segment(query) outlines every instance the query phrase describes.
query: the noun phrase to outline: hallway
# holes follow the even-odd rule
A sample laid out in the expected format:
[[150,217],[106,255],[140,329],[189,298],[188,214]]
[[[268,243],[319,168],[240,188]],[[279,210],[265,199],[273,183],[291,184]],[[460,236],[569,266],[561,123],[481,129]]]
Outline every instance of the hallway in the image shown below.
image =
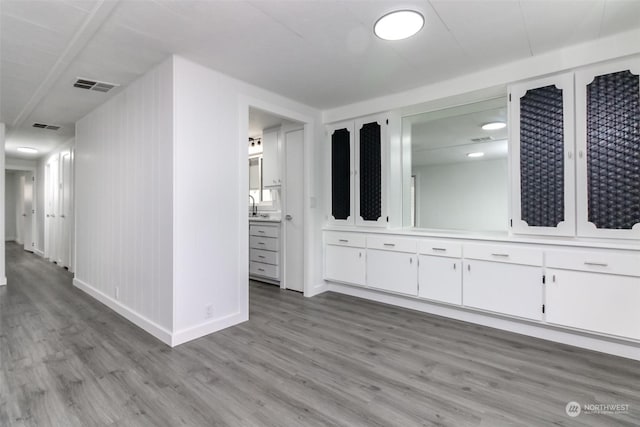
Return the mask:
[[[297,293],[255,283],[251,287],[251,321],[172,349],[125,320],[72,286],[70,273],[10,243],[7,247],[8,286],[0,289],[0,425],[5,426],[276,426],[341,425],[345,426],[480,425],[546,425],[556,422],[565,425],[640,425],[640,363],[523,336],[467,324],[331,293],[308,299]],[[608,415],[583,414],[576,420],[565,415],[565,405],[572,400],[585,403],[628,403],[628,414]]]

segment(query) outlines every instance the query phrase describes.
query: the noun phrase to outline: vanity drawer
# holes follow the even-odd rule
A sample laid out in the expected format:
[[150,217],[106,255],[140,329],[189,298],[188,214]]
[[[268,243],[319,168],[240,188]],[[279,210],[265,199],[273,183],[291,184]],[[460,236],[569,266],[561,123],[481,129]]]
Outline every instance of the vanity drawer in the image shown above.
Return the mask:
[[419,245],[419,253],[422,254],[437,256],[450,257],[458,258],[462,257],[462,244],[454,242],[435,240],[420,240]]
[[364,248],[366,247],[366,243],[365,235],[361,234],[354,233],[334,232],[325,232],[325,244],[353,247]]
[[465,244],[463,247],[464,258],[471,259],[493,261],[506,263],[539,266],[543,266],[543,251],[540,249],[522,246],[493,244]]
[[417,253],[417,241],[413,239],[400,238],[392,236],[367,236],[367,248],[400,252],[413,253]]
[[250,227],[250,235],[254,236],[271,237],[277,238],[280,237],[280,230],[278,226],[253,225],[253,223]]
[[279,239],[270,237],[249,236],[250,249],[251,248],[273,251],[278,251],[279,249],[278,245]]
[[250,261],[249,266],[249,274],[254,275],[261,276],[278,280],[279,278],[279,270],[278,266],[274,265],[268,264],[252,261]]
[[588,250],[545,250],[546,260],[546,266],[551,268],[582,271],[604,273],[631,276],[640,276],[640,253],[610,250],[612,251]]
[[278,252],[257,249],[251,248],[250,251],[250,261],[254,261],[264,263],[275,265],[279,265],[279,259]]

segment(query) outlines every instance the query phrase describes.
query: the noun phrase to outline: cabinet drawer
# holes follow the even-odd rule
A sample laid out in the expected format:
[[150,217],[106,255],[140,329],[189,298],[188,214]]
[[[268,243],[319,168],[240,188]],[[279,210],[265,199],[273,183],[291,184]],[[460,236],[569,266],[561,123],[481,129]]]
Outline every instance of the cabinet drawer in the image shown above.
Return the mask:
[[632,276],[640,276],[640,253],[635,253],[622,251],[574,250],[545,250],[546,260],[546,267],[571,270],[594,272]]
[[267,237],[251,236],[249,238],[250,248],[253,248],[274,251],[279,251],[279,239]]
[[255,225],[250,225],[250,235],[255,236],[268,237],[272,237],[276,238],[280,237],[280,232],[279,227],[275,226]]
[[279,270],[278,266],[269,264],[262,263],[258,262],[250,261],[249,268],[249,273],[252,275],[256,275],[274,279],[279,281]]
[[279,259],[278,252],[271,251],[265,250],[255,249],[251,248],[250,251],[250,261],[254,261],[264,263],[275,265],[279,265]]
[[419,247],[419,254],[438,256],[450,257],[454,257],[458,258],[462,257],[462,244],[454,242],[435,240],[420,240]]
[[515,264],[538,266],[543,266],[543,251],[540,249],[520,246],[506,245],[465,244],[463,248],[464,258],[471,259],[493,261]]
[[400,238],[392,236],[367,236],[367,248],[372,249],[386,250],[390,251],[412,253],[417,253],[417,240],[412,239]]
[[365,235],[361,234],[354,233],[332,232],[325,232],[325,240],[326,244],[345,246],[353,247],[366,248],[366,243]]

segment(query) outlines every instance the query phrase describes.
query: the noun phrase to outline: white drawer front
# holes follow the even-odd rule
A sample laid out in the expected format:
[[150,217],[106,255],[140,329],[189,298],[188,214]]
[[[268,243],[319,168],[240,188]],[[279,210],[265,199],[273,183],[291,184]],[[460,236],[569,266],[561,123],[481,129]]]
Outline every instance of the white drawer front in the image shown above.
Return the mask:
[[413,239],[401,238],[393,236],[367,236],[367,248],[400,252],[413,253],[417,253],[417,240]]
[[538,266],[543,266],[543,251],[540,249],[520,246],[492,244],[465,244],[463,248],[464,258],[471,259],[493,261],[515,264]]
[[261,276],[277,280],[279,280],[279,269],[277,265],[266,264],[258,262],[250,261],[249,270],[250,274],[254,275]]
[[249,237],[250,244],[250,248],[274,251],[278,251],[279,249],[278,245],[279,239],[267,237],[251,236]]
[[340,232],[325,232],[325,240],[326,244],[352,247],[365,248],[366,246],[366,240],[365,235],[356,233]]
[[278,252],[256,249],[251,248],[250,251],[250,261],[253,261],[270,264],[277,265],[279,264],[279,259]]
[[454,257],[458,258],[462,257],[462,244],[454,242],[447,241],[433,240],[420,240],[419,247],[419,253],[421,254],[439,256],[450,257]]
[[636,253],[621,251],[577,250],[545,250],[546,260],[546,266],[552,268],[613,274],[632,276],[640,276],[640,253]]
[[250,227],[250,235],[257,236],[268,237],[272,237],[276,238],[280,237],[280,230],[278,226],[255,225],[251,224]]

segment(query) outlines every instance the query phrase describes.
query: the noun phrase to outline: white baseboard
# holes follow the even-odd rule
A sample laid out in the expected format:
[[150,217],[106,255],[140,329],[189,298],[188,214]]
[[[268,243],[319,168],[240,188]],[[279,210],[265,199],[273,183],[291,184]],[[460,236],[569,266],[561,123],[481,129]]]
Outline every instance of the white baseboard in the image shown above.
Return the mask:
[[40,250],[36,249],[34,249],[33,253],[39,256],[44,258],[44,252]]
[[307,297],[312,297],[323,293],[327,291],[329,286],[325,283],[323,283],[312,287],[312,289],[307,292],[305,292],[304,296]]
[[197,325],[174,332],[172,336],[172,341],[170,345],[174,347],[179,345],[202,337],[218,331],[243,322],[248,320],[248,315],[239,312],[217,319],[212,319]]
[[172,333],[168,330],[143,316],[133,310],[79,279],[73,278],[73,285],[83,291],[125,318],[168,345],[172,345]]
[[7,280],[6,276],[0,279],[0,286],[6,286],[7,284]]
[[5,242],[12,242],[16,241],[16,237],[14,236],[5,236]]
[[597,336],[579,331],[570,330],[545,324],[538,324],[525,321],[527,320],[512,319],[460,307],[448,306],[408,297],[347,285],[330,282],[327,290],[423,312],[481,325],[569,345],[636,360],[640,360],[640,345],[613,338]]

